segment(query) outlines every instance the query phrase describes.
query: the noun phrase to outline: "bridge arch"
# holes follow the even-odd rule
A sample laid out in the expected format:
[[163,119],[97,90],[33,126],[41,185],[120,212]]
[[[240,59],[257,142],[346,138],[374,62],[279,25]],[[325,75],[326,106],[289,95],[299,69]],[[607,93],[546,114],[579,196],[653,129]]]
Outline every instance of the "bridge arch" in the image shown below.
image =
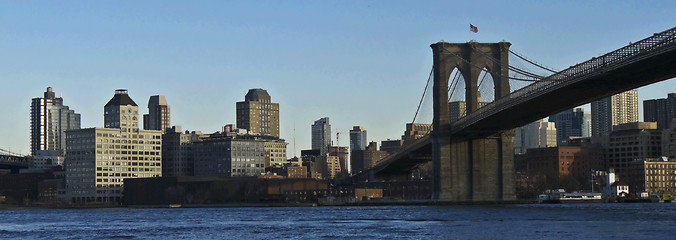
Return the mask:
[[488,69],[493,79],[494,89],[494,99],[498,99],[510,93],[509,81],[508,77],[509,71],[509,48],[512,44],[508,42],[490,43],[480,43],[476,42],[456,43],[439,42],[431,45],[433,51],[434,63],[434,84],[433,88],[434,98],[434,129],[444,131],[450,122],[448,108],[449,79],[453,70],[457,68],[464,78],[466,90],[465,88],[466,114],[474,112],[479,107],[478,100],[478,90],[479,78],[484,68]]

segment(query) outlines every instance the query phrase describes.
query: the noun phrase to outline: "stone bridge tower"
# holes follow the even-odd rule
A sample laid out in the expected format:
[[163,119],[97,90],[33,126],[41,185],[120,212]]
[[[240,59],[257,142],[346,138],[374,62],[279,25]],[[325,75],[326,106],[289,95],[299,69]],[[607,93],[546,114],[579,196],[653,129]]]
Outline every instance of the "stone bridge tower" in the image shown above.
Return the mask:
[[[442,201],[502,201],[515,199],[515,184],[513,162],[513,130],[487,136],[481,135],[453,136],[451,132],[448,97],[449,90],[448,86],[451,73],[456,67],[464,79],[466,88],[466,111],[468,116],[478,109],[478,81],[483,67],[488,70],[494,82],[496,100],[510,93],[508,61],[510,42],[492,43],[479,43],[475,42],[459,43],[439,42],[431,45],[433,52],[434,75],[433,96],[433,109],[432,156],[434,167],[434,199]],[[481,133],[481,128],[475,130]]]

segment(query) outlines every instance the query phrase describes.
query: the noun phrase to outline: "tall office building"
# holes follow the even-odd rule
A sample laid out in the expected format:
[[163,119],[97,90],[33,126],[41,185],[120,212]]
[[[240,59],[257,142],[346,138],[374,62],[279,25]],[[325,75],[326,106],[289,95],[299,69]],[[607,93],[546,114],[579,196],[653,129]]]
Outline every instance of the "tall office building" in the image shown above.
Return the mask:
[[31,155],[38,156],[37,152],[42,150],[55,151],[61,156],[65,155],[66,145],[66,138],[65,131],[73,129],[80,129],[80,114],[76,113],[67,106],[63,105],[63,99],[60,97],[57,98],[51,87],[48,87],[43,97],[33,98],[31,105]]
[[661,130],[669,128],[669,123],[670,125],[672,119],[676,118],[676,93],[669,93],[666,98],[660,99],[656,99],[646,100],[643,102],[644,120],[646,122],[657,122],[657,129]]
[[255,89],[250,89],[245,97],[245,101],[236,103],[236,115],[237,128],[247,129],[253,134],[272,135],[270,136],[279,137],[279,103],[272,103],[270,96],[266,90],[257,88]]
[[241,135],[225,133],[214,134],[193,143],[194,167],[194,172],[195,176],[258,176],[265,173],[265,148],[266,140],[257,137],[253,135]]
[[162,176],[162,132],[154,130],[140,130],[138,126],[138,106],[127,94],[125,89],[117,89],[113,97],[104,107],[104,128],[90,128],[66,131],[67,151],[65,162],[67,198],[76,202],[117,202],[121,200],[124,181],[127,178],[158,177]]
[[134,129],[139,129],[138,120],[138,106],[128,95],[126,89],[117,89],[113,97],[104,107],[104,128],[110,128],[121,129],[122,132],[130,132]]
[[554,147],[557,146],[556,138],[556,134],[557,130],[554,123],[550,122],[543,122],[542,120],[538,120],[538,121],[528,124],[522,127],[516,129],[515,133],[514,142],[514,148],[515,154],[525,154],[527,149],[534,148]]
[[143,115],[143,129],[148,130],[159,130],[165,133],[170,126],[170,107],[167,103],[165,96],[161,95],[155,95],[151,96],[148,102],[148,107],[149,113]]
[[193,144],[210,135],[206,134],[202,134],[200,131],[182,132],[181,126],[174,126],[166,130],[167,131],[162,136],[162,176],[167,177],[190,176],[194,176],[194,167]]
[[583,108],[573,108],[575,109],[570,109],[551,116],[549,118],[549,122],[553,122],[555,123],[557,138],[557,144],[559,145],[570,137],[590,137],[591,131],[591,115],[589,112],[585,112]]
[[625,169],[634,161],[661,157],[661,131],[656,129],[656,123],[652,122],[633,122],[616,126],[613,131],[609,134],[607,142],[605,146],[607,154],[606,160],[609,168],[614,168],[616,172],[622,179],[625,173]]
[[592,136],[607,136],[612,130],[613,126],[626,123],[637,122],[639,121],[638,116],[638,91],[634,90],[624,92],[591,103],[592,121]]
[[350,135],[350,151],[360,150],[364,150],[367,144],[367,131],[361,126],[353,126],[353,129],[349,131]]
[[318,120],[316,120],[312,126],[312,137],[311,135],[312,143],[312,150],[319,150],[322,156],[327,154],[330,146],[331,146],[331,126],[329,122],[329,117],[325,117]]

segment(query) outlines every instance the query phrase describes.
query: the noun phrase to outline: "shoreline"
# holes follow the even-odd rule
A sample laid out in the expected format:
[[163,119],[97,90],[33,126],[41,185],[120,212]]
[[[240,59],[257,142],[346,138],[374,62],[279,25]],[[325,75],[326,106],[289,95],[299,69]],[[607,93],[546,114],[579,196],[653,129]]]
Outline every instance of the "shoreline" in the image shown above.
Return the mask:
[[[234,203],[212,204],[166,204],[144,205],[117,205],[101,204],[79,205],[66,206],[64,205],[35,205],[29,206],[0,204],[0,210],[48,209],[132,209],[155,208],[260,208],[283,207],[323,207],[346,206],[471,206],[494,205],[536,204],[581,204],[590,203],[594,204],[613,203],[617,202],[587,201],[544,202],[539,202],[535,200],[492,201],[471,202],[455,201],[439,201],[420,200],[416,201],[371,201],[349,202],[302,203]],[[633,201],[631,202],[620,202],[623,203],[658,203],[649,201]]]

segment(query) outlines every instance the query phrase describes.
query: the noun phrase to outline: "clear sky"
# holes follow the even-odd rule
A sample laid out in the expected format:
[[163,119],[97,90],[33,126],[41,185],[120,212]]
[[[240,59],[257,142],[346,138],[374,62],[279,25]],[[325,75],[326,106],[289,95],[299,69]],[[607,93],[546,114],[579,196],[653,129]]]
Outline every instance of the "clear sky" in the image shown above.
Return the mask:
[[[30,99],[41,96],[48,85],[64,98],[64,104],[82,114],[82,128],[103,126],[103,107],[117,88],[126,88],[145,114],[149,95],[164,94],[171,107],[171,125],[181,125],[184,130],[219,131],[224,124],[235,123],[235,102],[242,101],[249,88],[265,88],[280,106],[281,137],[290,142],[288,150],[290,156],[310,147],[310,127],[314,120],[328,116],[334,132],[344,133],[339,145],[348,146],[348,131],[355,125],[365,126],[369,142],[400,138],[406,122],[411,122],[432,64],[430,44],[443,40],[449,42],[465,42],[471,39],[481,42],[510,41],[513,50],[550,67],[562,69],[676,26],[676,1],[326,1],[0,1],[0,79],[3,84],[0,100],[4,114],[0,114],[0,148],[25,153],[30,152]],[[676,78],[638,89],[640,100],[665,97],[668,92],[676,92]],[[429,97],[423,105],[420,122],[431,123],[431,101]],[[469,23],[478,27],[479,33],[469,33]]]

